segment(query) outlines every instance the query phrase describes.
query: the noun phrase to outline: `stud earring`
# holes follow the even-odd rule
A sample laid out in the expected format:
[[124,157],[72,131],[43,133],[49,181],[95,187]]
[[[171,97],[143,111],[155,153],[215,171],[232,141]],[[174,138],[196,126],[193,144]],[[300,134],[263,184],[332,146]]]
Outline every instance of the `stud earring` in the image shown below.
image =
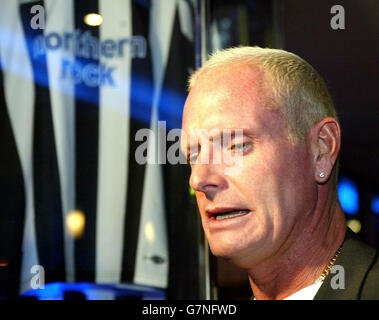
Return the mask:
[[321,178],[325,178],[326,175],[325,172],[321,171],[319,174],[320,179]]

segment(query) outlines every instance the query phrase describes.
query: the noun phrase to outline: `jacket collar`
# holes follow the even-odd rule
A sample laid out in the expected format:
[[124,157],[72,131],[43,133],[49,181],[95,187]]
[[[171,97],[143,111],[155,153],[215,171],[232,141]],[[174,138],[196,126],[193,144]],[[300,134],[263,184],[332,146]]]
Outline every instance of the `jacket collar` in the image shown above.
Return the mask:
[[[360,298],[361,289],[368,271],[374,261],[376,254],[376,250],[363,242],[360,239],[354,232],[347,228],[344,242],[340,254],[335,262],[335,266],[342,266],[341,270],[336,272],[336,274],[330,273],[327,277],[317,293],[314,300],[354,300]],[[332,279],[339,276],[344,276],[344,288],[339,288],[333,289],[333,285],[337,281]],[[338,272],[343,272],[344,274],[338,274]]]
[[[315,296],[314,300],[351,300],[359,299],[360,297],[361,288],[367,273],[375,259],[376,254],[376,250],[372,248],[360,240],[360,239],[351,229],[347,228],[341,251],[334,265],[343,267],[342,271],[338,272],[344,272],[344,289],[333,289],[332,285],[333,277],[338,275],[331,273],[329,274]],[[254,300],[254,295],[252,295],[249,300]]]

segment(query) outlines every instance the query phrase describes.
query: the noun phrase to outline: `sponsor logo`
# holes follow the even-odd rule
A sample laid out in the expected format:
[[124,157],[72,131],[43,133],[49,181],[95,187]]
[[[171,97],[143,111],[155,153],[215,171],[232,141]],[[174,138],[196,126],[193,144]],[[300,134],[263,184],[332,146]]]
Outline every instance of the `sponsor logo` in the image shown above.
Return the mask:
[[75,58],[69,59],[64,57],[61,62],[60,75],[62,80],[69,80],[76,84],[84,84],[89,87],[104,86],[108,86],[112,87],[116,85],[114,78],[117,67],[112,64],[112,59],[118,58],[123,58],[127,52],[131,59],[142,59],[146,58],[147,44],[146,38],[138,35],[127,38],[100,40],[92,35],[90,31],[82,32],[78,29],[73,32],[66,32],[62,34],[56,32],[40,35],[33,39],[32,47],[33,49],[33,59],[38,59],[49,51],[61,50],[70,54]]

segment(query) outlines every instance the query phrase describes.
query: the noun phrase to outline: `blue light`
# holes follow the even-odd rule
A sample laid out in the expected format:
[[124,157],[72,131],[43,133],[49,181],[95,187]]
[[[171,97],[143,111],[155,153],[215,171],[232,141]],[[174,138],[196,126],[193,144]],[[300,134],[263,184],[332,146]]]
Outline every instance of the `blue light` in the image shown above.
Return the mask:
[[347,178],[343,178],[339,181],[338,186],[338,194],[341,205],[345,213],[353,215],[358,213],[359,209],[359,196],[357,188],[355,183],[351,180]]
[[66,291],[71,291],[83,294],[86,300],[114,300],[117,296],[132,297],[137,297],[144,300],[162,300],[166,298],[165,291],[164,289],[155,288],[146,286],[131,284],[112,284],[80,283],[70,283],[56,282],[52,283],[46,284],[44,288],[31,290],[27,291],[22,294],[23,297],[34,297],[40,300],[64,300]]
[[379,195],[374,195],[372,199],[371,206],[372,211],[376,214],[379,214]]

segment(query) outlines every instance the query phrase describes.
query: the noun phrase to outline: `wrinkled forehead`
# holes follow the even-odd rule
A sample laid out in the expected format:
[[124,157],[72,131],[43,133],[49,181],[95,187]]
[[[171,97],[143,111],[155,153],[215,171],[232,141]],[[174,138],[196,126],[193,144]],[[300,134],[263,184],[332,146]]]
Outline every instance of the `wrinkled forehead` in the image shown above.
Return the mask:
[[262,127],[276,125],[271,121],[279,119],[274,119],[272,113],[278,113],[267,105],[272,101],[267,98],[270,94],[266,92],[263,82],[263,75],[255,70],[247,68],[244,66],[234,66],[234,68],[212,70],[201,75],[189,93],[185,105],[183,116],[182,129],[188,137],[194,131],[205,130],[242,129],[246,131],[261,131]]
[[182,127],[185,131],[187,128],[200,129],[209,122],[216,120],[237,120],[235,115],[242,115],[241,120],[252,115],[251,113],[260,106],[264,106],[268,103],[270,94],[264,84],[264,78],[263,74],[255,69],[245,65],[237,64],[232,64],[225,67],[216,67],[202,73],[198,78],[195,84],[190,91],[187,97],[183,113],[183,118]]
[[[228,63],[210,68],[211,69],[206,69],[199,74],[190,92],[198,92],[199,89],[202,92],[211,92],[218,88],[228,89],[231,93],[235,93],[241,92],[241,90],[249,92],[251,89],[256,90],[261,88],[267,77],[258,67],[239,62]],[[238,89],[238,92],[233,91]]]

